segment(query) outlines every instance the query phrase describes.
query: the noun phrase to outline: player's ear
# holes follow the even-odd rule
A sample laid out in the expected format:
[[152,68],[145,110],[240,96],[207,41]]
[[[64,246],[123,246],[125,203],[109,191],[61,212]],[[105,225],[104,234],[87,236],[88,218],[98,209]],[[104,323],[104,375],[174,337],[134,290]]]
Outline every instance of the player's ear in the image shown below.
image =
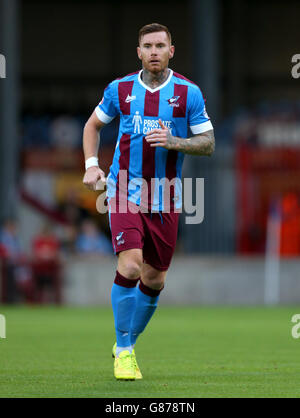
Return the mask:
[[173,58],[175,51],[175,46],[171,45],[170,47],[169,56],[170,59]]
[[137,47],[137,54],[139,59],[141,60],[142,58],[141,51],[140,47]]

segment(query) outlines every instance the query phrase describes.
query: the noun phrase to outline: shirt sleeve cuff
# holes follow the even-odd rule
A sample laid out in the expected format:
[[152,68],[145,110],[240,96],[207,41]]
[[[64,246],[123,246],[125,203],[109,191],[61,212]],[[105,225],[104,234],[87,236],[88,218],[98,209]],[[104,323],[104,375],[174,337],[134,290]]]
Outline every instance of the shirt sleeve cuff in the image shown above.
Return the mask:
[[210,130],[213,130],[213,126],[210,120],[205,122],[204,123],[192,126],[189,127],[194,135],[203,133]]
[[104,123],[107,124],[111,122],[114,118],[109,116],[102,111],[98,105],[95,109],[96,114],[99,120]]

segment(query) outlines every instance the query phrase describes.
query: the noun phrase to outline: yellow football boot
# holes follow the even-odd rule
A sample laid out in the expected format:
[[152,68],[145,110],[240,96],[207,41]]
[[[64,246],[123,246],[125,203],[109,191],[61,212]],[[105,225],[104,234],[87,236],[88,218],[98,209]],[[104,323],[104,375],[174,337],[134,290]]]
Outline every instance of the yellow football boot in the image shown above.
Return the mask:
[[143,378],[142,374],[141,373],[140,369],[137,363],[135,352],[134,348],[132,352],[133,363],[135,368],[136,378],[138,380]]
[[114,375],[117,380],[135,380],[136,378],[136,372],[132,354],[131,355],[129,351],[126,350],[122,351],[118,357],[115,357],[114,364]]
[[[143,377],[140,370],[138,365],[137,362],[135,352],[133,349],[131,356],[132,355],[133,362],[135,369],[135,379],[138,380],[143,378]],[[116,342],[113,346],[112,351],[112,357],[115,358],[116,352]]]

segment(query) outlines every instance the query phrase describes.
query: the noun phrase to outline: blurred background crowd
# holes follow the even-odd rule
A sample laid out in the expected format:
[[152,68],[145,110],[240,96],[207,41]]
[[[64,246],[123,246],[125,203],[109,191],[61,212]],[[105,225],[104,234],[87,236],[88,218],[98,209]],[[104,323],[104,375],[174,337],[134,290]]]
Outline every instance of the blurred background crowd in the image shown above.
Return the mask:
[[[198,83],[207,101],[207,109],[215,127],[216,151],[212,158],[186,156],[183,173],[184,177],[203,177],[205,181],[205,221],[200,225],[185,225],[183,216],[180,224],[177,254],[264,255],[266,248],[269,218],[277,219],[280,224],[280,254],[284,257],[300,257],[300,80],[292,77],[292,57],[299,52],[299,28],[300,6],[299,1],[239,0],[140,1],[70,0],[0,0],[0,53],[6,57],[7,79],[0,79],[0,136],[1,140],[0,167],[0,256],[2,260],[2,300],[10,302],[18,299],[41,300],[39,287],[32,284],[53,282],[56,287],[55,300],[60,301],[60,265],[69,257],[112,256],[108,216],[97,212],[96,201],[99,193],[86,190],[82,184],[84,165],[82,149],[82,133],[85,122],[102,97],[105,86],[116,77],[135,71],[141,67],[136,55],[138,29],[145,24],[157,21],[169,26],[177,52],[169,67]],[[117,119],[101,132],[100,167],[108,174],[116,142],[118,123]]]

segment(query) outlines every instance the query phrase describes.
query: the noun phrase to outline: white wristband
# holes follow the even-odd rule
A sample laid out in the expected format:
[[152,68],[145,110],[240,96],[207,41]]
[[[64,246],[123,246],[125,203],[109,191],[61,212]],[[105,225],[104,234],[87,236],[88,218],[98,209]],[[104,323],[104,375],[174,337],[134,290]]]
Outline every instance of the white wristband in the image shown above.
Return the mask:
[[97,166],[98,168],[98,158],[96,157],[92,157],[88,158],[85,162],[85,168],[86,170],[91,167],[93,166]]

